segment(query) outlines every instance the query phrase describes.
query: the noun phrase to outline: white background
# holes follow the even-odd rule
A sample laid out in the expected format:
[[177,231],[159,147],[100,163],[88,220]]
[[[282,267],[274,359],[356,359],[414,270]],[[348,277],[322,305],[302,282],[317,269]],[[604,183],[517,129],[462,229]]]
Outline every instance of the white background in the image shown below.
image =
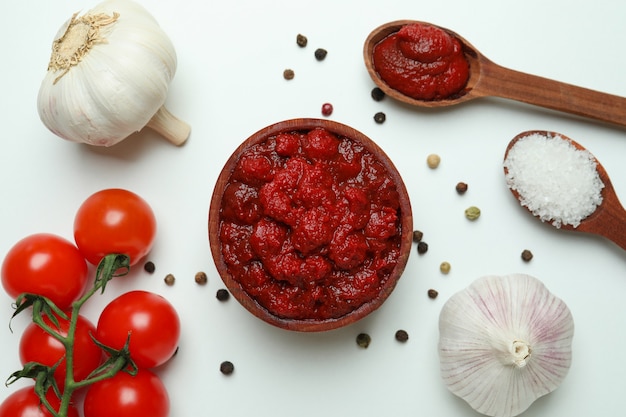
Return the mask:
[[[152,205],[158,220],[158,237],[150,257],[158,269],[151,276],[138,267],[130,275],[109,285],[105,294],[90,301],[83,312],[95,322],[102,307],[119,293],[137,288],[162,293],[175,305],[183,322],[179,353],[173,361],[158,371],[171,394],[172,416],[214,415],[231,416],[384,416],[478,416],[465,402],[449,394],[438,373],[437,322],[441,306],[449,297],[482,275],[521,272],[537,277],[570,307],[576,323],[571,371],[559,389],[534,403],[524,416],[565,416],[616,415],[623,412],[626,333],[626,252],[603,238],[557,230],[536,220],[516,202],[505,185],[501,163],[508,141],[523,130],[544,129],[563,133],[589,148],[612,176],[617,195],[626,196],[626,129],[500,99],[482,99],[455,108],[427,111],[408,107],[388,99],[377,103],[369,97],[373,86],[362,60],[364,38],[377,26],[395,19],[425,20],[458,32],[494,62],[507,67],[626,97],[626,59],[623,53],[625,3],[615,0],[581,1],[577,0],[506,2],[493,0],[407,1],[393,0],[301,1],[141,1],[159,21],[177,48],[178,68],[166,106],[193,126],[189,142],[180,149],[147,131],[105,150],[67,142],[47,131],[37,116],[36,96],[48,62],[51,43],[60,25],[76,11],[89,9],[96,3],[71,0],[5,1],[0,26],[3,41],[2,58],[0,202],[0,253],[5,254],[16,241],[34,232],[52,232],[71,239],[74,213],[86,197],[102,188],[121,187],[138,193]],[[412,201],[415,228],[422,230],[431,249],[423,256],[412,253],[405,272],[393,294],[379,310],[352,326],[324,333],[304,334],[281,330],[256,319],[233,299],[219,303],[214,295],[223,285],[212,262],[207,235],[208,207],[215,180],[228,155],[248,136],[269,124],[295,117],[320,117],[323,102],[334,104],[332,119],[349,125],[369,136],[387,152],[403,176]],[[16,348],[28,317],[19,317],[8,330],[12,300],[2,292],[0,304],[0,380],[20,367]],[[483,214],[477,222],[466,221],[462,211],[472,204],[481,208]],[[369,349],[358,349],[354,339],[359,332],[368,332],[373,339]],[[227,378],[218,371],[221,361],[232,360],[236,372]],[[431,152],[442,156],[439,168],[431,171],[424,162]],[[202,288],[193,281],[196,271],[206,271],[210,282]],[[405,329],[411,338],[404,345],[393,339],[397,329]],[[454,191],[457,181],[467,181],[470,190],[462,197]],[[312,55],[317,47],[328,49],[328,57],[320,63]],[[295,41],[298,32],[308,36],[309,46],[299,49]],[[447,276],[438,272],[441,261],[449,261],[453,268]],[[388,120],[380,126],[372,120],[377,111],[385,112]],[[286,82],[281,75],[285,67],[295,70],[295,79]],[[162,280],[167,273],[175,274],[176,284],[169,288]],[[524,248],[535,254],[528,264],[519,257]],[[0,386],[0,400],[17,388]],[[440,291],[435,301],[425,294],[430,287]]]

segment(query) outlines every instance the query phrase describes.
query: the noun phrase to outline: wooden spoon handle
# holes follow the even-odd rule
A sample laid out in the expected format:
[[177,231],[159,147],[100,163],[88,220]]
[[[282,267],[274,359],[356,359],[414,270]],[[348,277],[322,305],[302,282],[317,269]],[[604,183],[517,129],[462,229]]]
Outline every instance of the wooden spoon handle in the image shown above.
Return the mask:
[[480,90],[482,94],[517,100],[523,102],[594,119],[619,125],[626,126],[626,98],[608,94],[537,76],[505,68],[485,59],[482,63],[482,73],[479,81],[475,88]]
[[604,199],[595,212],[581,222],[577,229],[567,225],[562,227],[565,229],[590,233],[602,236],[612,241],[626,251],[626,211],[621,204],[603,167],[599,166],[599,171],[601,178],[605,185],[603,192]]
[[623,249],[626,250],[626,211],[618,204],[606,208],[602,214],[603,218],[602,220],[603,226],[598,232],[602,235],[615,243]]

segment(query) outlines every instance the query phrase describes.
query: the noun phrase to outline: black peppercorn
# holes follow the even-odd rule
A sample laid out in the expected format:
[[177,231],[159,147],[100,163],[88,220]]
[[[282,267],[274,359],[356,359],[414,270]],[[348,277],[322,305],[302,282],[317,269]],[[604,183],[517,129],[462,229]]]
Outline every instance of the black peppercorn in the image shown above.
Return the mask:
[[423,236],[423,232],[419,231],[420,230],[416,230],[414,231],[413,232],[413,242],[418,243],[422,241]]
[[220,301],[226,301],[228,300],[230,296],[229,292],[225,289],[219,289],[216,294],[216,298]]
[[170,286],[174,285],[175,281],[175,278],[173,274],[167,274],[164,279],[165,284],[169,286]]
[[406,342],[409,338],[409,337],[408,333],[404,330],[397,330],[395,334],[395,339],[400,342]]
[[153,262],[149,261],[144,264],[144,270],[149,273],[151,274],[154,273],[155,269],[155,265]]
[[374,116],[374,119],[376,123],[381,124],[385,122],[386,121],[386,117],[385,113],[381,112],[377,112]]
[[291,69],[285,69],[283,73],[283,75],[284,79],[289,80],[293,79],[295,75],[294,71]]
[[371,337],[366,333],[361,333],[357,335],[356,340],[357,345],[362,348],[367,348],[371,342]]
[[467,184],[463,182],[459,182],[456,186],[456,190],[458,194],[463,194],[467,191],[468,187],[468,185]]
[[301,34],[298,34],[296,39],[297,45],[301,47],[305,47],[307,45],[308,41],[307,37]]
[[529,250],[523,250],[522,254],[521,255],[522,260],[526,262],[530,261],[533,257],[533,255],[531,251]]
[[200,285],[204,285],[209,281],[205,272],[199,272],[197,273],[196,273],[194,278],[196,283]]
[[433,299],[437,298],[439,292],[433,289],[429,289],[427,293],[429,298]]
[[233,373],[234,371],[234,365],[232,362],[228,361],[223,361],[220,365],[220,372],[225,375],[229,375]]
[[376,87],[372,89],[371,93],[371,97],[376,101],[380,101],[384,99],[385,95],[385,93],[378,87]]
[[327,51],[326,50],[322,48],[317,48],[314,54],[316,59],[319,61],[321,61],[325,59],[327,55]]
[[417,250],[418,254],[425,254],[428,250],[428,245],[426,242],[422,241],[420,241],[417,246]]

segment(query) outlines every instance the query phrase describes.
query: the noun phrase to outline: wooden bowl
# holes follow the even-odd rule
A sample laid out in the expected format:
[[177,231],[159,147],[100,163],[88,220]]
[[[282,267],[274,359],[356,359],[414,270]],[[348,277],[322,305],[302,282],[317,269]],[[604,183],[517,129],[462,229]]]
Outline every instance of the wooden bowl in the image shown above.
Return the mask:
[[[406,265],[412,247],[412,213],[407,191],[399,173],[387,155],[370,139],[353,128],[330,120],[314,119],[291,119],[268,126],[253,134],[238,147],[227,161],[217,180],[210,204],[208,228],[211,252],[218,271],[224,283],[235,299],[254,315],[268,323],[283,329],[306,332],[326,331],[347,325],[361,319],[380,307],[393,290]],[[289,318],[272,313],[257,300],[264,297],[254,297],[247,292],[238,279],[231,271],[225,259],[220,233],[223,221],[223,197],[229,185],[233,181],[233,173],[242,155],[253,146],[263,143],[281,133],[300,132],[307,132],[317,128],[322,128],[341,138],[345,138],[360,144],[381,163],[395,186],[398,198],[398,206],[397,213],[399,228],[395,238],[397,254],[395,265],[391,264],[388,272],[380,284],[376,286],[370,299],[344,314],[335,317],[317,318],[313,317]],[[232,224],[228,219],[227,224]]]

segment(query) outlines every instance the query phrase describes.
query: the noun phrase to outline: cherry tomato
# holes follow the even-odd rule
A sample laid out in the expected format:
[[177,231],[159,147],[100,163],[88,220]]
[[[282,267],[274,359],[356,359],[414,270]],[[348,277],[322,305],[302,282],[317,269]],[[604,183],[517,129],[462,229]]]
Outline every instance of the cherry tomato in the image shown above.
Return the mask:
[[90,263],[97,265],[105,255],[115,253],[129,255],[131,265],[135,264],[149,252],[152,247],[156,232],[156,221],[153,211],[146,201],[135,193],[122,189],[106,189],[95,193],[86,199],[77,211],[74,222],[74,238],[79,249]]
[[124,372],[119,372],[111,378],[103,380],[94,384],[89,387],[84,400],[84,417],[168,417],[170,406],[169,397],[164,385],[157,375],[147,369],[140,369],[136,375],[132,376]]
[[[37,362],[47,366],[52,366],[64,357],[66,353],[64,346],[57,340],[34,323],[30,323],[26,328],[21,337],[19,345],[19,354],[22,365],[28,362]],[[102,351],[91,339],[90,334],[96,335],[96,327],[87,319],[79,314],[74,337],[74,352],[73,371],[74,381],[80,381],[84,379],[95,369],[100,365],[103,356]],[[66,374],[66,363],[64,358],[55,371],[55,378],[61,390],[64,385]],[[58,317],[59,323],[58,333],[63,337],[67,336],[70,322]],[[49,327],[56,328],[49,318],[44,317],[44,321]]]
[[[41,403],[39,398],[35,393],[33,387],[24,387],[10,394],[0,405],[0,417],[52,417],[52,414]],[[52,390],[47,393],[46,397],[54,409],[58,410],[60,406],[60,401],[54,394]],[[74,406],[70,406],[68,410],[68,417],[78,417],[78,411]]]
[[105,345],[118,349],[122,348],[126,342],[130,331],[130,343],[129,348],[131,357],[139,368],[151,368],[161,365],[173,356],[178,345],[180,333],[180,322],[178,314],[172,305],[160,295],[144,291],[133,291],[123,294],[110,302],[102,311],[97,324],[96,338]]
[[16,243],[8,252],[2,264],[1,274],[3,288],[13,299],[24,292],[33,293],[45,296],[52,300],[57,306],[63,309],[67,308],[84,293],[88,282],[88,267],[81,253],[73,243],[61,237],[51,234],[42,233],[28,236]]

